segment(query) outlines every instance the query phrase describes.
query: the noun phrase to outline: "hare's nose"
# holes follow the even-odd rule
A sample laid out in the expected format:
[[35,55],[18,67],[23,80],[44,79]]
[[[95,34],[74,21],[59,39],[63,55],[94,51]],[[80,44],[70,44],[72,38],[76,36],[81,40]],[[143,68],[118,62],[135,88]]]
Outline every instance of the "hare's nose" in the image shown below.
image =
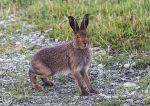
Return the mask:
[[84,47],[86,47],[87,43],[85,41],[84,43]]

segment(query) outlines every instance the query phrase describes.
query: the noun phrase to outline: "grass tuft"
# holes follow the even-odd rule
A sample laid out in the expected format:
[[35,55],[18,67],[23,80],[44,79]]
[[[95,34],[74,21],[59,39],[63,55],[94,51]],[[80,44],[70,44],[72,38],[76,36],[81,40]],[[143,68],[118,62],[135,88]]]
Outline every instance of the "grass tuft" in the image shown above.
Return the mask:
[[[106,48],[110,45],[119,51],[140,50],[138,51],[148,50],[150,46],[150,41],[149,43],[150,38],[149,34],[150,26],[150,20],[149,16],[150,8],[150,0],[125,0],[127,1],[121,0],[75,0],[77,1],[71,0],[53,0],[55,1],[47,0],[0,0],[0,17],[5,18],[9,15],[13,14],[15,17],[19,17],[19,19],[23,21],[27,21],[33,25],[37,25],[31,30],[39,30],[48,29],[52,28],[53,30],[49,33],[49,37],[56,38],[60,40],[69,40],[72,36],[72,32],[68,24],[66,17],[69,15],[75,16],[79,22],[85,13],[90,13],[90,24],[88,29],[90,38],[94,45],[100,45],[105,48]],[[8,32],[13,32],[12,28],[8,28]],[[19,25],[14,25],[14,31]]]

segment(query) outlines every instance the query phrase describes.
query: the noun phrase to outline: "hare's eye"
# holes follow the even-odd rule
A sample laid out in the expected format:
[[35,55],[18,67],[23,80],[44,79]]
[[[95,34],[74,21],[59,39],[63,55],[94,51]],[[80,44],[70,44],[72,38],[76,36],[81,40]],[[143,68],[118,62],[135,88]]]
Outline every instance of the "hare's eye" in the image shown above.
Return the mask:
[[80,38],[78,35],[77,38]]

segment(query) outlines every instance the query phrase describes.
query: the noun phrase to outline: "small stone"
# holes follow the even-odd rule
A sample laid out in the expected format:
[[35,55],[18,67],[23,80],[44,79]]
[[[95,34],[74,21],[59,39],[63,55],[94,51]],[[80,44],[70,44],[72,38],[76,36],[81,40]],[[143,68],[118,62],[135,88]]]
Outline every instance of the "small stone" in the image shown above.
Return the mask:
[[58,39],[55,39],[55,42],[58,42]]
[[147,94],[149,93],[149,90],[147,88],[144,93]]
[[25,45],[23,45],[23,48],[27,48],[27,46]]
[[23,60],[27,57],[24,55],[23,54],[21,59],[23,59]]
[[116,83],[110,83],[110,85],[115,86],[118,84]]
[[25,60],[25,62],[29,64],[31,62],[29,60]]
[[12,18],[10,18],[10,19],[11,22],[15,22],[16,20]]
[[42,36],[39,37],[42,39],[46,38],[42,35]]
[[138,76],[136,78],[138,82],[140,80],[141,76]]
[[0,62],[3,62],[5,60],[1,58],[0,57]]
[[134,95],[138,92],[134,91],[130,93],[132,94],[130,95]]
[[1,20],[3,21],[0,21],[0,25],[3,25],[5,22],[5,20]]
[[12,40],[16,38],[14,37],[9,38]]
[[100,93],[99,96],[101,96],[108,100],[112,98],[112,96],[108,95],[107,95]]
[[36,41],[32,41],[32,44],[37,44]]
[[97,47],[90,48],[94,51],[99,51],[101,49],[98,47]]
[[14,44],[18,45],[22,44],[18,41]]
[[129,104],[125,103],[124,102],[123,106],[129,106]]
[[134,61],[131,65],[131,67],[137,66],[136,65],[136,63]]
[[109,61],[113,59],[113,56],[109,56],[108,59]]
[[127,68],[127,70],[130,66],[129,62],[128,64],[124,64],[124,68]]
[[125,87],[136,87],[138,86],[134,83],[130,82],[127,82],[122,85]]
[[101,50],[99,51],[102,56],[106,55],[106,51],[105,50]]
[[2,71],[0,71],[0,75],[1,75],[5,72]]
[[124,78],[121,78],[122,81],[126,81],[128,79]]
[[46,33],[47,33],[53,30],[52,29],[51,27],[50,29],[46,30],[43,31]]
[[128,70],[130,73],[134,73],[134,71],[135,70],[132,69]]
[[149,76],[150,74],[150,66],[148,66],[145,70],[148,74]]
[[103,64],[99,64],[97,67],[100,69],[104,68],[104,65]]
[[126,102],[127,104],[128,102],[129,106],[134,106],[134,102],[133,99],[127,99]]
[[93,75],[97,75],[97,71],[91,71],[90,74]]
[[2,34],[4,33],[0,33],[0,36],[4,35]]

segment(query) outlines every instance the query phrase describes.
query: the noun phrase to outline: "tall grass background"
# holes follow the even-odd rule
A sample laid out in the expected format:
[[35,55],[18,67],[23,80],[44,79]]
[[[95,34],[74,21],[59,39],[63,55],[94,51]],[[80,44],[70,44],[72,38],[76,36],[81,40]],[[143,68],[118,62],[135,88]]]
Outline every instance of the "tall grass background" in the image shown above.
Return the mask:
[[[5,19],[8,15],[13,15],[21,20],[19,21],[26,21],[30,24],[36,25],[32,30],[46,30],[52,28],[52,31],[49,32],[48,37],[52,37],[61,40],[70,40],[72,36],[72,31],[68,24],[67,17],[68,15],[72,15],[76,18],[79,23],[84,15],[84,14],[89,13],[90,15],[90,23],[88,29],[89,36],[94,46],[100,46],[104,48],[108,48],[110,46],[119,52],[126,51],[144,51],[150,49],[150,0],[0,0],[0,18]],[[14,31],[12,28],[11,33],[16,30],[14,27]],[[20,26],[16,24],[17,28]]]

